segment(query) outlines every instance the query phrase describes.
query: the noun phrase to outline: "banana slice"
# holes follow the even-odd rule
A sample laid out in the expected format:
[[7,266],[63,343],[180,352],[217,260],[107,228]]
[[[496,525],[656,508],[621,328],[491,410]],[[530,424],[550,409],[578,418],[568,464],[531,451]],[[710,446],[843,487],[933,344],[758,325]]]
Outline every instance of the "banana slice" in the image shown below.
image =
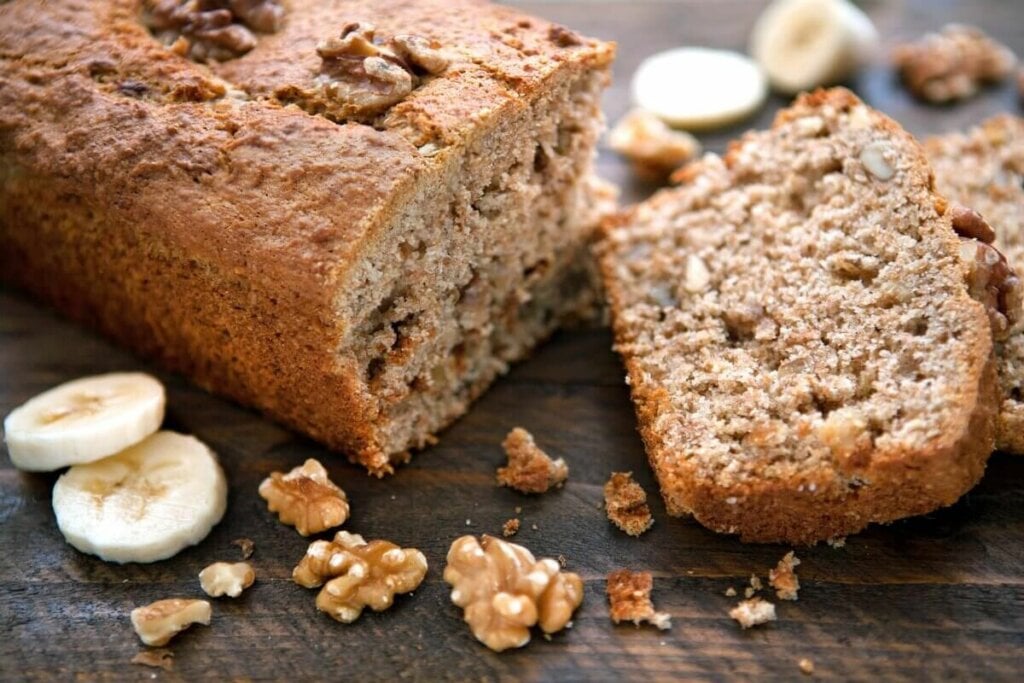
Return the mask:
[[735,52],[689,47],[675,49],[656,54],[646,59],[637,70],[632,80],[632,94],[634,102],[639,108],[648,110],[672,126],[694,130],[726,125],[747,117],[760,107],[767,95],[767,82],[760,68],[748,58]]
[[116,453],[131,445],[139,442],[157,430],[163,420],[165,408],[165,392],[161,383],[151,376],[140,373],[116,373],[84,378],[60,385],[33,398],[9,414],[4,422],[5,437],[12,462],[19,469],[30,471],[51,471],[71,465],[96,461]]
[[774,88],[784,93],[791,94],[840,82],[869,60],[879,43],[878,33],[871,21],[862,11],[847,0],[775,0],[759,17],[751,35],[750,52],[766,73]]
[[54,485],[52,501],[58,525],[66,540],[79,550],[113,562],[151,562],[171,557],[186,547],[200,542],[221,519],[225,511],[227,490],[224,475],[212,451],[196,438],[169,431],[161,431],[114,456],[92,463],[71,467]]

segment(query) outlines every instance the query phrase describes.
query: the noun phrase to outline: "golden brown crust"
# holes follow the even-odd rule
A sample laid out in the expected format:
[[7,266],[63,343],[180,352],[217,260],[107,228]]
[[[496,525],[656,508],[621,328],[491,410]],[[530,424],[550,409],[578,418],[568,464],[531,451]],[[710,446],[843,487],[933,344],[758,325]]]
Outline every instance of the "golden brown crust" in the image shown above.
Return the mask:
[[[610,63],[614,46],[589,40],[567,47],[549,39],[550,24],[472,0],[458,2],[290,2],[283,30],[264,36],[246,57],[208,68],[172,53],[154,40],[139,20],[139,4],[133,0],[62,0],[46,3],[18,0],[0,4],[0,271],[4,279],[36,293],[65,312],[213,391],[245,403],[335,449],[345,451],[379,475],[391,471],[393,456],[380,445],[384,417],[364,390],[354,362],[335,353],[346,330],[336,311],[337,298],[354,266],[419,187],[442,184],[457,164],[460,150],[509,117],[523,111],[555,81]],[[308,79],[317,41],[343,24],[353,11],[387,29],[436,35],[457,55],[447,73],[417,90],[373,126],[331,121],[259,96],[273,84]],[[450,148],[427,157],[416,148],[429,138]],[[506,46],[512,32],[524,43],[522,48]],[[247,97],[236,86],[252,88]]]
[[[831,466],[803,469],[793,476],[735,479],[726,485],[702,474],[694,460],[682,456],[669,444],[661,426],[672,419],[676,410],[665,387],[651,378],[640,356],[623,354],[641,433],[670,515],[691,515],[714,531],[739,535],[743,541],[809,543],[854,533],[874,522],[887,522],[950,505],[980,480],[992,448],[998,402],[991,334],[978,305],[967,298],[966,292],[950,305],[966,319],[980,321],[969,330],[969,345],[978,352],[964,361],[970,369],[960,395],[951,398],[961,412],[951,431],[932,438],[925,447],[913,450],[875,450],[857,476],[871,485],[850,489],[848,477]],[[779,113],[776,128],[800,115],[796,110],[829,106],[841,109],[858,105],[860,100],[844,89],[834,89],[801,96],[792,109]],[[601,253],[601,267],[610,300],[616,341],[622,344],[630,332],[622,314],[627,295],[618,282],[611,256]],[[931,172],[917,143],[892,120],[873,112],[871,125],[909,142],[908,149],[917,150],[912,166],[919,178],[927,179]],[[636,218],[636,209],[605,221],[603,228],[606,237]],[[949,253],[956,253],[956,238],[944,217],[945,227],[933,238],[948,241]],[[685,168],[684,183],[700,177],[703,161]],[[655,196],[649,203],[674,201],[670,190]],[[724,161],[728,165],[743,143],[732,146]],[[941,197],[935,195],[935,204],[945,204]]]

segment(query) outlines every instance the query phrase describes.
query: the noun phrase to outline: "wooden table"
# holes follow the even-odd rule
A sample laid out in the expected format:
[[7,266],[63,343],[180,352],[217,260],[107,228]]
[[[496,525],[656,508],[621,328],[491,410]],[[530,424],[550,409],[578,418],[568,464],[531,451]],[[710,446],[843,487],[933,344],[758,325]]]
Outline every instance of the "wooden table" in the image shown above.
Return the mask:
[[[654,493],[620,367],[606,331],[563,332],[503,379],[433,447],[389,479],[378,482],[320,447],[174,377],[165,375],[169,390],[168,428],[196,434],[219,452],[232,489],[226,518],[202,544],[158,565],[114,566],[81,554],[62,542],[48,501],[54,476],[22,475],[0,459],[0,678],[106,679],[111,678],[320,679],[603,680],[799,678],[798,659],[811,658],[818,678],[871,679],[1012,679],[1024,673],[1024,459],[995,455],[983,482],[957,505],[936,514],[870,530],[837,549],[825,546],[799,550],[800,601],[778,604],[779,622],[744,632],[725,614],[735,601],[722,595],[729,586],[742,590],[752,572],[764,577],[788,547],[744,545],[685,520],[669,519],[655,498],[656,527],[637,541],[610,527],[600,509],[601,487],[611,470],[630,470]],[[350,530],[422,548],[432,566],[424,585],[385,614],[365,614],[355,625],[340,625],[314,610],[314,595],[289,581],[290,573],[308,543],[268,514],[255,489],[267,472],[291,467],[308,457],[321,458],[348,492],[354,510]],[[449,542],[462,533],[497,533],[518,505],[524,526],[516,539],[541,555],[564,555],[586,582],[586,598],[570,631],[497,656],[473,640],[440,575]],[[646,53],[686,43],[741,49],[760,3],[735,0],[689,0],[681,2],[522,3],[529,9],[591,34],[620,41],[615,83],[606,100],[610,120],[626,110],[628,76]],[[153,369],[11,290],[0,292],[0,414],[55,383],[107,370]],[[258,581],[241,599],[216,601],[212,626],[194,628],[174,641],[175,671],[169,674],[128,664],[141,648],[128,622],[130,608],[162,597],[200,595],[196,574],[211,561],[239,558],[233,538],[253,538]],[[965,2],[908,0],[867,4],[888,44],[956,19],[977,23],[1024,54],[1024,6],[1014,0]],[[910,101],[881,63],[851,84],[870,101],[921,135],[951,129],[1019,106],[1009,85],[956,108],[927,108]],[[527,426],[552,453],[567,458],[573,474],[563,491],[528,498],[494,486],[494,468],[503,460],[499,440],[514,424]],[[655,572],[655,603],[674,617],[671,632],[609,623],[603,584],[606,572],[623,566]],[[639,199],[652,189],[633,182],[618,158],[601,154],[601,173],[623,185],[626,200]],[[768,125],[779,99],[746,125],[704,138],[716,150],[747,125]]]

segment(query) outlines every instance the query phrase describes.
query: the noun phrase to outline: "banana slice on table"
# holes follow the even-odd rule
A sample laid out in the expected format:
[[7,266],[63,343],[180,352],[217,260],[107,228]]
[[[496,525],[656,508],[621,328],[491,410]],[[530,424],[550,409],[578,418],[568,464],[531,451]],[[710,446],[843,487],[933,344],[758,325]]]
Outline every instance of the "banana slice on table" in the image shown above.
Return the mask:
[[157,379],[142,373],[114,373],[79,379],[60,385],[33,398],[10,413],[4,421],[5,438],[12,463],[19,469],[30,471],[50,471],[71,465],[92,462],[114,454],[154,433],[163,421],[166,401],[164,387]]
[[879,44],[878,32],[867,15],[847,0],[775,0],[759,17],[752,32],[749,51],[766,72],[773,87],[784,93],[791,94],[840,82],[869,60]]
[[767,96],[767,82],[760,68],[753,61],[735,52],[692,47],[669,50],[649,57],[637,69],[632,82],[632,94],[634,102],[639,108],[647,110],[672,126],[694,130],[726,125],[747,117],[761,106]]
[[79,550],[113,562],[151,562],[171,557],[186,547],[200,542],[221,519],[226,507],[227,488],[224,475],[212,451],[196,438],[169,431],[161,431],[115,455],[97,462],[71,467],[54,485],[52,501],[59,528],[67,541]]

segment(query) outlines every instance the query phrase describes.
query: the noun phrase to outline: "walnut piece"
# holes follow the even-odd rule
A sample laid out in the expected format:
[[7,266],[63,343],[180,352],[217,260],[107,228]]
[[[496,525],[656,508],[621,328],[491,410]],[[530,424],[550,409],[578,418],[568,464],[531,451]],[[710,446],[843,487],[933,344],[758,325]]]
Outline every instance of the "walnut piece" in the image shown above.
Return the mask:
[[158,648],[144,650],[138,653],[131,659],[131,663],[156,668],[160,668],[167,672],[172,671],[174,667],[173,652],[167,649]]
[[578,574],[560,571],[560,562],[550,558],[536,559],[525,547],[485,535],[479,540],[473,536],[464,536],[455,540],[448,553],[443,579],[452,586],[451,600],[464,610],[464,618],[476,638],[486,646],[497,652],[526,645],[530,640],[530,628],[537,624],[545,634],[551,634],[569,626],[572,615],[583,599],[583,584]]
[[511,518],[506,521],[503,526],[502,531],[503,536],[507,538],[515,535],[518,531],[520,527],[520,520],[517,518]]
[[994,338],[999,341],[1005,340],[1010,334],[1011,330],[1021,319],[1024,294],[1021,281],[1001,252],[994,247],[979,240],[961,237],[960,255],[970,296],[984,305],[988,314]]
[[775,605],[759,597],[755,597],[740,602],[729,612],[729,616],[735,620],[745,629],[776,620]]
[[927,101],[939,103],[968,98],[976,94],[983,84],[1001,81],[1013,71],[1016,59],[1012,51],[989,37],[976,27],[949,23],[938,33],[927,34],[915,43],[898,46],[894,52],[893,60],[909,90],[916,96]]
[[331,542],[319,540],[312,543],[303,558],[293,571],[293,580],[303,587],[312,588],[323,586],[316,600],[316,607],[338,621],[345,623],[355,622],[366,606],[378,612],[391,608],[396,594],[410,593],[419,586],[427,573],[427,560],[418,549],[402,548],[386,540],[365,541],[362,536],[339,530]]
[[316,82],[333,106],[330,113],[337,118],[358,117],[371,117],[381,113],[402,100],[418,86],[423,76],[441,74],[448,66],[449,60],[441,51],[438,43],[416,35],[397,35],[386,41],[378,39],[374,25],[364,22],[353,22],[344,27],[339,36],[326,39],[317,45],[317,51],[322,60],[321,71]]
[[546,453],[537,446],[531,434],[523,428],[515,427],[506,437],[502,444],[508,458],[508,465],[497,470],[497,480],[500,485],[507,486],[523,493],[534,494],[544,493],[554,486],[561,486],[568,477],[569,470],[563,459],[552,460]]
[[331,481],[324,467],[316,459],[309,459],[300,467],[296,467],[286,474],[274,472],[259,485],[259,493],[268,503],[269,511],[278,513],[280,521],[285,524],[294,525],[300,535],[307,536],[341,525],[348,519],[350,510],[345,492]]
[[701,145],[695,137],[684,131],[674,130],[655,115],[640,109],[633,109],[610,132],[608,140],[611,148],[631,161],[635,172],[639,177],[652,182],[663,182],[674,171],[701,153]]
[[243,560],[248,560],[253,555],[255,547],[255,542],[248,538],[240,538],[233,540],[231,544],[239,546]]
[[245,562],[233,563],[215,562],[202,570],[199,574],[200,583],[204,592],[211,597],[220,597],[226,595],[233,598],[237,597],[255,581],[255,573],[251,565]]
[[797,600],[800,585],[794,568],[800,564],[800,560],[796,557],[794,552],[790,551],[779,561],[776,568],[769,571],[769,583],[775,589],[778,598],[784,600]]
[[798,663],[798,667],[802,673],[806,675],[810,675],[814,673],[814,665],[813,661],[807,658],[801,658]]
[[639,484],[632,480],[632,472],[614,472],[604,487],[605,508],[608,519],[614,523],[619,529],[632,536],[639,536],[650,528],[653,524],[653,519],[647,501],[647,494]]
[[650,572],[634,572],[622,568],[607,575],[606,590],[610,605],[610,616],[613,622],[632,621],[637,627],[644,621],[664,630],[671,628],[671,617],[668,613],[656,612],[649,596],[653,587],[653,579]]
[[197,622],[208,626],[211,616],[211,604],[205,600],[187,599],[164,599],[132,610],[130,616],[134,629],[144,644],[151,646],[164,646],[176,635]]
[[277,0],[146,0],[143,4],[143,21],[157,37],[176,53],[199,62],[221,62],[236,58],[252,50],[258,42],[252,31],[271,33],[277,31],[283,23],[284,9]]

